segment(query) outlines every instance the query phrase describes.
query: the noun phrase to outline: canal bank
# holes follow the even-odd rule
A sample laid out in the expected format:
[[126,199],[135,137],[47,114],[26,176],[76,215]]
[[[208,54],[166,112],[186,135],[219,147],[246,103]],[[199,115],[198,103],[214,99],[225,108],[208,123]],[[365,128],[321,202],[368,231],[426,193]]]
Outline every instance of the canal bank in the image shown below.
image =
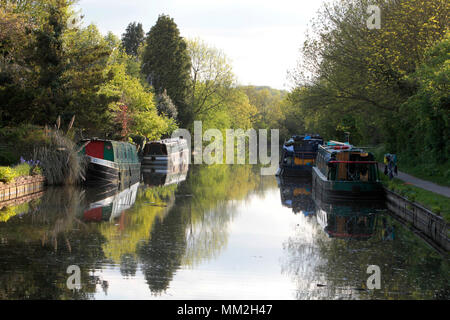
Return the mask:
[[387,208],[399,218],[417,231],[418,235],[422,237],[425,241],[431,245],[437,250],[441,252],[447,252],[450,250],[449,225],[442,217],[438,216],[426,208],[421,205],[411,201],[387,188],[385,188]]

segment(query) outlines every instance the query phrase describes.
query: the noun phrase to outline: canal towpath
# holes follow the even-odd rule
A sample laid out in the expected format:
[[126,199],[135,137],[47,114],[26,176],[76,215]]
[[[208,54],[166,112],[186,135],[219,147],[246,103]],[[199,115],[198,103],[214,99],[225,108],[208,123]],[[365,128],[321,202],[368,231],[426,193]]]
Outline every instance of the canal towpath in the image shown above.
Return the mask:
[[[445,186],[439,185],[435,183],[421,179],[418,178],[409,174],[403,173],[405,172],[398,171],[398,175],[395,177],[407,183],[431,192],[439,194],[450,198],[450,188]],[[384,164],[380,163],[379,164],[379,169],[384,168]]]

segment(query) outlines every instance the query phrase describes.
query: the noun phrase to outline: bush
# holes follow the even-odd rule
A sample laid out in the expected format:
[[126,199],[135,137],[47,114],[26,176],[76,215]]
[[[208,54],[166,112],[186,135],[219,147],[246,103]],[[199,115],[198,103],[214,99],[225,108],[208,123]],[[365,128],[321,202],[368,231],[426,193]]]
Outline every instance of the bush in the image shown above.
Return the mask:
[[0,167],[0,181],[5,182],[3,183],[8,183],[12,181],[19,176],[15,170],[13,168],[9,167]]
[[58,131],[50,131],[48,134],[49,142],[35,148],[33,158],[40,160],[40,166],[48,184],[53,185],[68,185],[77,184],[80,180],[81,177],[85,175],[85,164],[81,156],[78,155],[76,148],[76,144],[71,140]]
[[30,175],[32,167],[28,164],[27,163],[23,163],[18,165],[14,167],[13,168],[15,172],[16,172],[18,176],[26,176]]

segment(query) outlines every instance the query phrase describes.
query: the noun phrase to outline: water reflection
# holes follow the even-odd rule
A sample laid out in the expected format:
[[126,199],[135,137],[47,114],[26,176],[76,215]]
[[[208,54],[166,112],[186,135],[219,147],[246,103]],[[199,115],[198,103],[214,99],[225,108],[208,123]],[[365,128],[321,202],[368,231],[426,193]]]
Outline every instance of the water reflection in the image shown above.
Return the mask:
[[[350,203],[323,202],[315,197],[314,191],[312,194],[316,207],[315,221],[304,219],[298,225],[295,235],[288,238],[284,245],[285,254],[282,263],[282,272],[289,275],[297,286],[296,299],[397,299],[401,298],[416,299],[437,299],[448,298],[450,277],[448,256],[441,256],[389,214],[383,203],[354,202]],[[366,289],[367,269],[368,265],[376,265],[381,268],[382,290],[370,290]],[[304,230],[309,229],[309,236]]]
[[[86,190],[88,204],[86,209],[83,211],[82,218],[84,222],[93,222],[108,221],[112,222],[122,217],[125,210],[129,209],[135,204],[137,192],[139,186],[139,182],[133,185],[129,188],[122,190],[117,190],[114,188],[91,188]],[[120,223],[123,223],[122,218]],[[125,226],[121,225],[122,229]]]
[[310,176],[300,177],[285,177],[279,176],[277,180],[280,191],[282,205],[289,208],[292,208],[292,211],[296,214],[302,212],[305,216],[309,216],[315,214],[315,204],[311,196],[312,192],[312,182]]
[[359,204],[354,202],[350,203],[325,203],[317,201],[316,217],[318,222],[329,237],[333,238],[359,240],[368,240],[374,235],[377,224],[378,214],[380,210],[383,210],[383,203],[376,204]]
[[[196,290],[196,298],[224,297],[225,291],[235,299],[284,297],[301,299],[368,298],[448,298],[449,265],[448,258],[439,256],[411,232],[402,226],[383,209],[320,203],[311,197],[309,180],[279,180],[272,177],[261,177],[256,166],[212,166],[192,166],[183,179],[151,179],[123,190],[64,188],[51,188],[40,198],[32,201],[0,225],[0,299],[40,299],[165,298],[184,299]],[[382,290],[373,292],[364,289],[367,265],[379,265],[382,270]],[[72,292],[66,288],[67,268],[70,264],[81,267],[82,290]]]

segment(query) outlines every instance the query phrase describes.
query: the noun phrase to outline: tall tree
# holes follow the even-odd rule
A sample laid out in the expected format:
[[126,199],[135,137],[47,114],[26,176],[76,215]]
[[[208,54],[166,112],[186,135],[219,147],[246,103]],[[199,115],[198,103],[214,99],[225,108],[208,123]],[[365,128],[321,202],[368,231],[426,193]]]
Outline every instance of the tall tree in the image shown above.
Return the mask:
[[122,36],[122,44],[127,54],[133,56],[138,57],[138,50],[140,46],[144,43],[145,39],[145,34],[141,23],[132,22],[128,25],[125,32]]
[[160,15],[156,23],[151,29],[147,36],[146,43],[146,47],[143,56],[143,65],[142,69],[147,78],[148,82],[153,86],[157,94],[161,94],[167,89],[167,93],[178,108],[180,121],[183,126],[191,122],[192,116],[192,111],[187,105],[187,90],[190,77],[190,60],[185,40],[180,35],[179,30],[173,19],[166,15]]
[[188,50],[191,60],[191,79],[189,89],[189,102],[193,109],[194,116],[198,116],[224,107],[230,99],[229,89],[233,86],[235,81],[231,66],[223,52],[220,51],[215,48],[208,45],[199,39],[188,40]]

